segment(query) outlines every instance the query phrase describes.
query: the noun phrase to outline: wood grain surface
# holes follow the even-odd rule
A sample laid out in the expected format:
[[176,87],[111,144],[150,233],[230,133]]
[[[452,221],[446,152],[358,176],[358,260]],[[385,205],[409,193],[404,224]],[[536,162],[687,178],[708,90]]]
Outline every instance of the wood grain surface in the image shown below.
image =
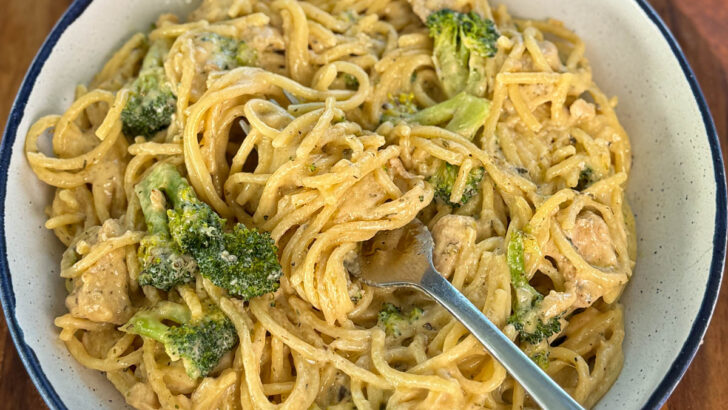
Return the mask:
[[[651,0],[652,4],[670,27],[684,50],[707,98],[721,139],[724,159],[728,157],[728,62],[728,0]],[[0,122],[3,128],[15,94],[34,55],[71,0],[4,0],[0,5],[0,63]],[[715,409],[728,408],[728,346],[725,342],[728,338],[728,281],[724,281],[719,302],[702,346],[688,371],[663,409]],[[5,325],[4,319],[0,319],[0,409],[42,409],[46,407],[23,367]]]

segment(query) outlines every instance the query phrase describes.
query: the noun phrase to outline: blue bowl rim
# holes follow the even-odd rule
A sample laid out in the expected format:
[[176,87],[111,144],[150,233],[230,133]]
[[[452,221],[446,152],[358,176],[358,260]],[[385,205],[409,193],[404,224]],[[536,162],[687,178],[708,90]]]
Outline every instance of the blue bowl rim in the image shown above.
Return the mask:
[[[720,143],[710,111],[696,78],[679,44],[654,9],[644,0],[634,0],[662,34],[679,63],[690,86],[703,120],[711,150],[716,184],[716,209],[713,251],[709,276],[703,300],[687,339],[667,373],[647,401],[644,408],[660,408],[675,388],[697,352],[712,316],[718,297],[726,256],[727,201],[726,182]],[[11,336],[23,363],[33,382],[50,409],[67,409],[45,374],[35,353],[25,341],[23,331],[15,316],[15,299],[8,265],[4,220],[8,170],[19,123],[23,116],[28,99],[38,76],[51,52],[64,32],[87,8],[92,0],[74,0],[47,37],[25,76],[11,110],[0,146],[0,239],[0,300]]]

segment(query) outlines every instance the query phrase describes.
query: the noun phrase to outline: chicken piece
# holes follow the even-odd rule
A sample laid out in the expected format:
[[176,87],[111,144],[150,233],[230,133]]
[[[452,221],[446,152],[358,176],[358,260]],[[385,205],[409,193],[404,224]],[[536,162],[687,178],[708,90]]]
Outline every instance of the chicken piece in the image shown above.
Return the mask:
[[454,271],[460,254],[465,246],[474,244],[477,233],[477,229],[475,221],[472,217],[456,215],[446,215],[436,222],[432,230],[432,235],[434,240],[433,261],[434,265],[443,277],[449,278]]
[[400,190],[404,192],[411,189],[412,185],[423,178],[417,174],[409,172],[399,158],[394,158],[389,161],[388,165],[390,178],[391,177],[395,184]]
[[565,291],[561,292],[552,291],[544,297],[541,305],[544,310],[547,317],[571,309],[583,308],[591,306],[594,302],[604,295],[604,289],[600,286],[592,281],[583,279],[577,270],[567,257],[560,253],[557,247],[550,241],[544,249],[544,255],[550,259],[553,263],[555,268],[562,274],[565,280],[563,286]]
[[548,63],[552,70],[558,72],[562,70],[562,63],[560,59],[558,50],[557,46],[553,43],[549,41],[539,41],[539,47],[547,63]]
[[415,14],[424,22],[425,22],[428,16],[434,12],[444,9],[448,9],[460,12],[470,12],[473,8],[473,0],[408,0]]
[[114,328],[109,326],[109,327],[101,330],[90,332],[84,332],[82,335],[81,340],[88,353],[92,356],[101,358],[106,357],[109,351],[123,334],[123,333]]
[[595,266],[605,267],[616,265],[617,261],[615,250],[610,236],[609,229],[604,220],[598,215],[591,211],[584,211],[577,216],[574,227],[571,231],[571,240],[577,250],[588,263]]
[[[128,274],[125,262],[125,252],[123,248],[112,251],[105,255],[73,281],[73,290],[66,299],[66,305],[72,315],[93,321],[117,324],[124,324],[129,318],[133,312],[128,294]],[[107,220],[100,229],[98,235],[98,242],[120,235],[123,230],[116,220]]]
[[133,385],[126,394],[126,400],[129,405],[137,409],[150,410],[159,408],[159,402],[155,393],[149,384],[140,382]]
[[193,11],[189,14],[187,20],[190,21],[194,21],[205,20],[209,22],[215,22],[236,17],[236,13],[232,12],[240,8],[241,4],[245,2],[240,0],[203,0],[201,4]]
[[384,202],[387,198],[386,193],[376,179],[372,173],[361,180],[348,191],[345,198],[336,213],[331,224],[337,224],[344,223],[356,220],[368,220],[371,216],[372,209]]
[[588,120],[594,118],[596,111],[594,104],[588,102],[580,98],[573,102],[569,108],[569,112],[571,120],[574,123],[584,120]]
[[175,395],[184,394],[191,394],[196,389],[198,384],[197,380],[189,377],[181,361],[175,361],[167,365],[160,365],[165,383],[170,391]]
[[285,50],[285,41],[282,34],[279,30],[268,25],[263,26],[247,26],[241,33],[241,39],[246,42],[249,46],[255,49],[259,55],[266,51],[280,51]]

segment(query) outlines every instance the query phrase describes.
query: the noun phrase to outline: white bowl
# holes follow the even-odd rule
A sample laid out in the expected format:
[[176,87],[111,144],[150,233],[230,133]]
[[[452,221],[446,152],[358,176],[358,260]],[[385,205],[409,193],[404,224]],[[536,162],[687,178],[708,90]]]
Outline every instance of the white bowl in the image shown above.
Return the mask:
[[[726,186],[718,139],[706,103],[680,48],[652,8],[643,0],[554,0],[542,3],[531,0],[493,0],[507,4],[513,14],[533,18],[554,17],[563,21],[584,39],[597,83],[609,94],[620,97],[617,112],[633,143],[634,163],[627,194],[637,218],[639,254],[635,273],[623,296],[626,329],[624,369],[614,385],[599,403],[598,408],[658,408],[673,390],[692,359],[704,335],[718,295],[726,250]],[[50,408],[126,408],[124,400],[101,373],[83,368],[72,358],[58,338],[52,319],[65,311],[63,281],[58,277],[61,246],[51,232],[44,229],[44,210],[52,191],[34,177],[23,155],[24,138],[31,123],[40,116],[64,111],[72,101],[74,85],[88,82],[118,46],[134,32],[147,29],[156,16],[169,10],[183,15],[195,5],[188,0],[96,0],[76,0],[54,28],[29,69],[13,107],[0,149],[0,208],[4,217],[0,232],[0,271],[2,303],[11,333],[28,372]]]

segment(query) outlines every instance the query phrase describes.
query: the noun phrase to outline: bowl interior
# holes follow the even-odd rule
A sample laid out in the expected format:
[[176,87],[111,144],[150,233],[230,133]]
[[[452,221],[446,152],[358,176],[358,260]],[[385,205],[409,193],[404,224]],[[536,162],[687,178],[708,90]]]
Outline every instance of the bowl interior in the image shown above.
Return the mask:
[[[716,180],[709,141],[698,103],[669,44],[638,3],[632,0],[555,0],[543,3],[530,0],[502,0],[514,15],[533,18],[556,17],[583,38],[596,81],[608,95],[619,96],[618,115],[633,144],[633,167],[627,195],[637,220],[638,262],[633,277],[624,294],[626,335],[624,368],[616,383],[599,404],[597,408],[639,408],[645,405],[683,349],[704,298],[710,274],[716,226]],[[100,372],[87,370],[76,363],[59,340],[52,319],[65,311],[63,282],[58,276],[61,245],[44,226],[44,209],[53,192],[34,177],[22,154],[25,135],[33,121],[41,116],[64,111],[72,101],[74,84],[87,83],[120,44],[134,32],[147,29],[159,13],[172,11],[181,15],[193,7],[189,0],[129,1],[98,0],[75,7],[86,7],[78,18],[64,30],[38,74],[14,136],[7,134],[8,145],[2,157],[4,162],[12,149],[8,170],[4,225],[8,264],[15,298],[5,302],[12,306],[24,340],[37,357],[43,373],[61,401],[69,408],[125,408],[124,400]]]

